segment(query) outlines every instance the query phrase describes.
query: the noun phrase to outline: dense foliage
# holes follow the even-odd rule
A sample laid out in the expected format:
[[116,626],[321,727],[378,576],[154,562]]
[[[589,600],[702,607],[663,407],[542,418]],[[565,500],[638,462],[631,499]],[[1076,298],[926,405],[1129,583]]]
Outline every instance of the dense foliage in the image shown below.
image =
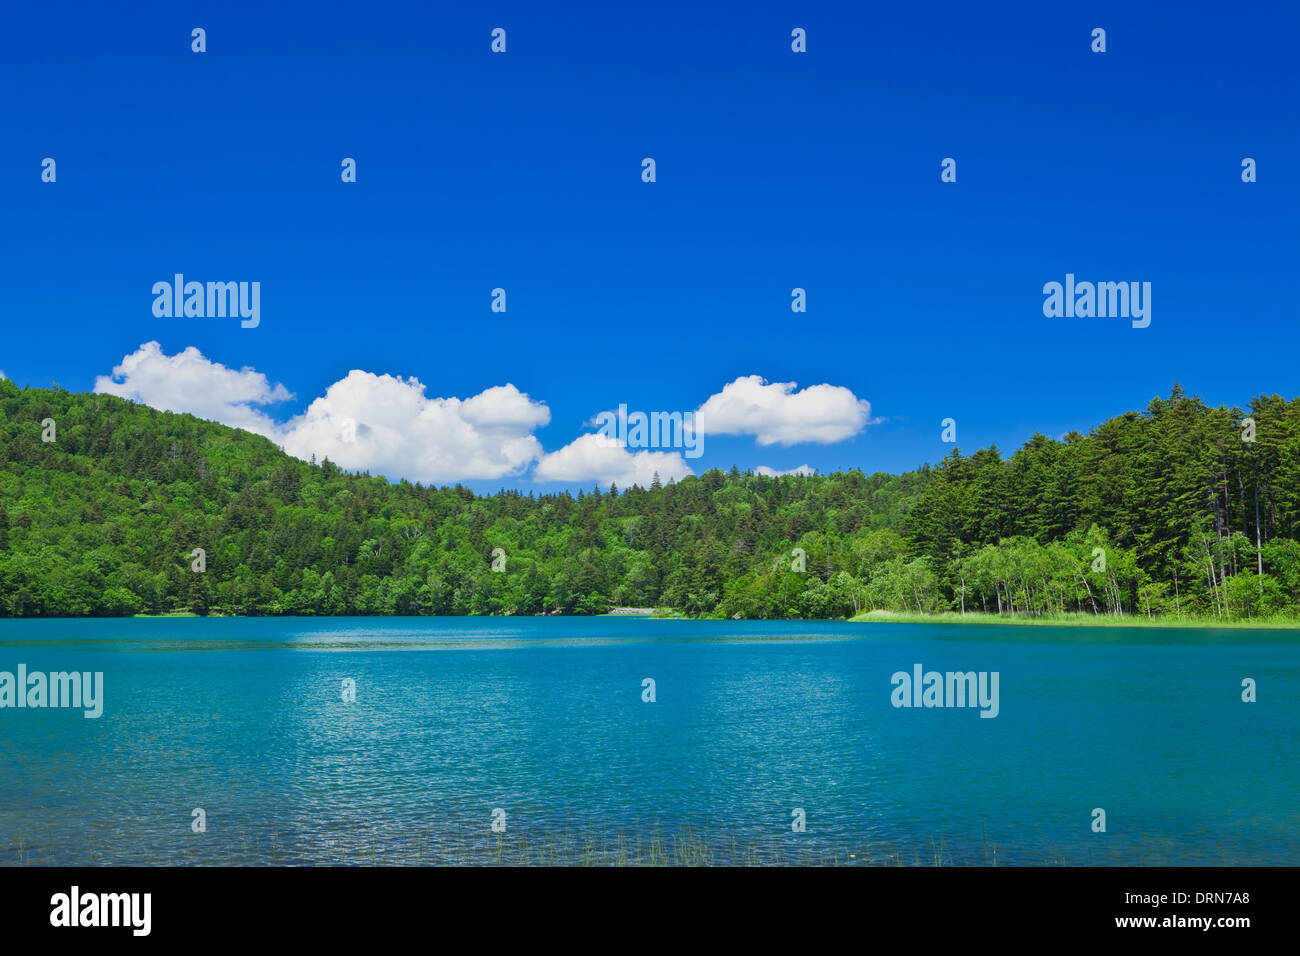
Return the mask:
[[[490,496],[345,473],[328,461],[306,464],[251,433],[105,396],[22,388],[0,380],[0,616],[119,615],[180,610],[249,614],[392,614],[599,613],[617,605],[743,617],[842,616],[873,608],[918,612],[958,609],[1024,614],[1063,613],[1242,617],[1300,613],[1300,399],[1257,397],[1246,410],[1209,407],[1175,387],[1171,396],[1058,442],[1038,435],[1007,460],[993,447],[966,457],[955,449],[938,465],[899,475],[850,473],[776,478],[716,470],[663,486],[534,496],[506,490]],[[1243,416],[1254,418],[1255,441],[1243,440]],[[193,571],[195,547],[205,550],[206,570]]]

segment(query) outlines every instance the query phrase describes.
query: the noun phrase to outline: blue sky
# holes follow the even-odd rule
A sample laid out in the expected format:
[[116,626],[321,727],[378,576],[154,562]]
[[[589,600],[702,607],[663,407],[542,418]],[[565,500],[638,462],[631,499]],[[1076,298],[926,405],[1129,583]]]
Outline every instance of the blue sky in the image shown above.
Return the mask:
[[[363,427],[354,451],[374,471],[495,488],[591,487],[585,476],[540,483],[535,459],[564,450],[607,408],[692,411],[739,379],[798,385],[732,394],[730,417],[687,467],[903,470],[944,457],[940,421],[953,417],[964,451],[995,443],[1007,454],[1037,431],[1056,437],[1167,394],[1175,380],[1213,404],[1298,393],[1295,277],[1300,255],[1294,44],[1300,13],[1294,5],[1011,4],[634,6],[360,4],[138,3],[130,16],[102,5],[52,3],[7,8],[0,33],[3,340],[0,371],[20,384],[88,391],[135,353],[135,378],[118,375],[118,390],[201,413],[265,389],[252,414],[285,429],[354,369],[368,373],[317,410],[337,424],[345,400]],[[154,317],[152,285],[179,272],[196,281],[260,281],[262,318],[254,330],[233,319]],[[1151,327],[1136,330],[1123,318],[1045,318],[1042,287],[1070,272],[1081,280],[1151,282]],[[428,400],[478,397],[488,414],[440,404],[392,447],[409,383],[377,383],[379,376],[417,377]],[[366,446],[368,414],[391,439],[385,448]],[[797,425],[831,440],[786,443]],[[357,159],[357,183],[340,182],[342,158]],[[942,158],[957,159],[957,183],[940,182]],[[507,53],[490,52],[492,28],[507,30]],[[1257,160],[1258,182],[1241,182],[1242,158]],[[793,288],[807,289],[807,313],[791,313]],[[41,182],[42,158],[57,160],[57,182]],[[807,53],[791,52],[793,28],[807,30]],[[207,52],[191,52],[192,28],[206,29]],[[657,182],[641,182],[642,158],[655,158]],[[1106,29],[1106,53],[1091,52],[1093,27]],[[489,310],[495,287],[506,289],[507,312]]]

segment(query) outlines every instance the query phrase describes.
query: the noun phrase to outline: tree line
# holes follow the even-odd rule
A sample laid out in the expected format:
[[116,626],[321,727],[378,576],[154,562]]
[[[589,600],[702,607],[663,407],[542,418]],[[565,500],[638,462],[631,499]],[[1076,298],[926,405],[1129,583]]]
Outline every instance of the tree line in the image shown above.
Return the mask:
[[302,462],[256,434],[106,396],[27,388],[0,380],[0,616],[108,616],[181,611],[253,615],[602,613],[615,606],[660,607],[689,615],[753,618],[842,617],[869,610],[1219,618],[1300,616],[1300,400],[1261,395],[1244,408],[1209,407],[1175,386],[1170,396],[1057,441],[1038,434],[1007,459],[994,446],[966,455],[955,447],[939,464],[896,475],[854,470],[827,475],[774,477],[716,469],[675,482],[570,493],[477,495],[463,486],[435,487],[346,472],[330,461]]

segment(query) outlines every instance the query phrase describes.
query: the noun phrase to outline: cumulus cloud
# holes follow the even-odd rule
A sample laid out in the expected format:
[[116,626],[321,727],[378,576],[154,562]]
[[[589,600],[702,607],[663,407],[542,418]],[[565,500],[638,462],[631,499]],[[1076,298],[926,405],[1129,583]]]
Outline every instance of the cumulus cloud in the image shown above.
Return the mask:
[[498,478],[523,471],[543,453],[533,430],[550,422],[550,410],[509,384],[489,388],[467,399],[428,397],[420,381],[354,370],[313,401],[303,413],[279,424],[259,407],[294,398],[288,390],[248,367],[236,371],[206,358],[193,346],[171,357],[164,354],[158,342],[148,342],[122,360],[110,376],[98,376],[94,390],[139,402],[164,410],[184,412],[264,435],[298,458],[328,458],[347,469],[424,482]]
[[257,407],[293,399],[293,394],[280,384],[272,385],[264,374],[247,367],[236,370],[208,360],[193,345],[172,356],[165,356],[159,343],[151,340],[123,358],[109,376],[97,376],[93,392],[113,395],[166,411],[183,412],[260,434],[279,442],[277,428],[273,420]]
[[[708,398],[694,414],[694,430],[702,437],[715,434],[754,435],[759,445],[789,445],[806,442],[831,443],[850,438],[872,423],[870,403],[855,396],[848,388],[821,383],[796,392],[796,383],[768,383],[759,375],[739,377]],[[538,481],[596,481],[646,485],[657,470],[662,481],[693,474],[680,453],[665,451],[629,451],[624,445],[598,434],[584,435],[563,448],[542,457],[533,475]],[[812,467],[806,464],[787,471],[780,471],[761,465],[756,473],[772,476],[816,474]]]
[[[278,422],[266,409],[295,397],[287,388],[250,367],[234,369],[210,360],[192,346],[170,357],[152,340],[124,357],[110,375],[97,377],[94,390],[170,411],[183,412],[264,435],[298,458],[328,458],[344,468],[421,482],[495,479],[524,473],[535,464],[532,479],[541,482],[587,482],[650,485],[656,472],[663,483],[693,475],[680,450],[631,450],[598,434],[586,434],[547,454],[533,432],[550,423],[550,410],[509,383],[491,387],[467,399],[430,397],[420,380],[353,369],[288,421]],[[850,438],[872,422],[869,404],[844,387],[821,384],[796,391],[796,383],[769,383],[757,375],[738,378],[707,399],[695,414],[697,428],[704,434],[754,435],[759,445],[789,445],[805,442],[830,443]],[[807,464],[785,472],[759,465],[756,472],[764,475],[815,474]]]
[[496,478],[521,472],[541,455],[543,447],[531,431],[550,422],[550,410],[510,384],[492,387],[468,399],[426,397],[424,385],[417,380],[353,370],[311,403],[305,412],[284,425],[284,450],[301,458],[326,457],[345,468],[429,482]]
[[804,442],[833,443],[853,437],[871,422],[869,401],[857,398],[847,387],[818,384],[796,391],[796,382],[769,383],[758,375],[741,376],[723,387],[721,392],[710,397],[697,411],[698,426],[705,435],[730,434],[755,436],[759,445],[791,445]]
[[694,474],[679,452],[630,451],[617,442],[594,433],[581,436],[562,448],[541,458],[534,472],[534,478],[539,481],[583,482],[593,480],[605,484],[612,482],[624,487],[634,484],[649,488],[656,472],[663,483]]

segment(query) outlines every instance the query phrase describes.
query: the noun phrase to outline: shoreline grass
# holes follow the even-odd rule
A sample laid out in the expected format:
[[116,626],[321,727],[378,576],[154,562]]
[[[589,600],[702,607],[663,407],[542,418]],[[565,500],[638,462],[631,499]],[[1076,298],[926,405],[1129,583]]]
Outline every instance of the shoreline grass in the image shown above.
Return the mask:
[[847,619],[850,623],[908,623],[1036,626],[1183,628],[1194,629],[1261,629],[1300,630],[1300,619],[1281,617],[1236,618],[1226,619],[1198,616],[1162,617],[1097,615],[1083,613],[1039,615],[1017,614],[998,614],[984,611],[962,613],[953,611],[930,614],[906,613],[876,610],[862,613]]

